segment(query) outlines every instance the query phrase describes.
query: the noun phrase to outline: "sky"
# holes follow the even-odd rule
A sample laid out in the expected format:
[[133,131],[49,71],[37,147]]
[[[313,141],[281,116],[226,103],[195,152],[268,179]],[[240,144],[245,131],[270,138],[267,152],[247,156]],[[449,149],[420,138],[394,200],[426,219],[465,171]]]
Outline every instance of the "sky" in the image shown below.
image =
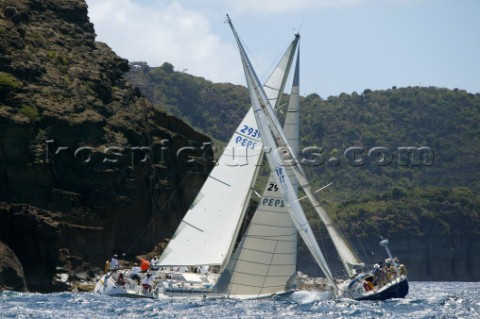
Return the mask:
[[97,40],[107,43],[118,55],[131,61],[145,61],[151,66],[159,66],[166,62],[173,64],[176,70],[203,77],[214,82],[227,82],[246,85],[237,46],[225,19],[225,13],[229,14],[253,62],[260,79],[265,79],[297,32],[301,34],[301,95],[316,93],[325,98],[343,93],[362,92],[366,89],[383,90],[393,87],[430,86],[462,89],[472,93],[480,93],[480,0],[87,0],[91,22],[95,25]]

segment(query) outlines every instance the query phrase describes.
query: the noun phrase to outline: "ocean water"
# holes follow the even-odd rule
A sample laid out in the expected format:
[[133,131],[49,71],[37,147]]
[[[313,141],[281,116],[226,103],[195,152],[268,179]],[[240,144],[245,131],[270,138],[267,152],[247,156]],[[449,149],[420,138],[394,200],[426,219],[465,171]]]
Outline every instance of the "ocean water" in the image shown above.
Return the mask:
[[37,319],[50,318],[58,319],[63,318],[73,319],[80,318],[90,319],[105,318],[225,318],[270,318],[274,319],[281,318],[383,318],[415,318],[463,318],[467,319],[480,318],[480,284],[460,282],[411,282],[409,295],[404,299],[396,299],[379,302],[375,301],[327,300],[325,292],[299,291],[288,297],[260,300],[236,300],[208,299],[204,301],[196,300],[159,300],[116,298],[96,295],[92,293],[66,293],[44,294],[8,292],[0,293],[0,318],[33,318]]

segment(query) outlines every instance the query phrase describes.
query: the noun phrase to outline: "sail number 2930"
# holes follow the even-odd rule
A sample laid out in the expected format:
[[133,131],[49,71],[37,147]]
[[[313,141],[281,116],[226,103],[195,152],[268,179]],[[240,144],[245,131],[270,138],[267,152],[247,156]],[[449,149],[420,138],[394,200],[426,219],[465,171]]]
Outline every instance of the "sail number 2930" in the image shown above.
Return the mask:
[[260,133],[259,130],[252,127],[250,127],[247,125],[243,125],[243,128],[239,131],[246,135],[250,136],[254,138],[258,138],[260,137]]

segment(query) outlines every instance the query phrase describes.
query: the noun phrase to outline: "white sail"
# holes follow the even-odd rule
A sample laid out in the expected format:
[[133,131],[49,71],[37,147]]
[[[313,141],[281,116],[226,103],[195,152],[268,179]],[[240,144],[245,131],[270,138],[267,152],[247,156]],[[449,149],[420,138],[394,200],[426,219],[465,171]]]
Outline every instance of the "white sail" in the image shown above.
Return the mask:
[[299,40],[299,36],[297,33],[294,40],[290,45],[286,52],[282,57],[277,66],[267,80],[264,85],[264,90],[267,97],[269,97],[270,105],[276,109],[278,108],[281,100],[288,77],[284,74],[288,74],[293,60],[293,54]]
[[167,266],[222,265],[228,256],[231,245],[235,240],[239,224],[242,218],[249,200],[251,187],[259,162],[262,149],[262,144],[253,112],[251,108],[245,117],[237,128],[217,164],[212,170],[196,198],[187,212],[168,245],[160,258],[160,266]]
[[[336,284],[329,268],[316,240],[293,188],[284,166],[282,157],[276,148],[276,143],[269,126],[264,109],[268,109],[273,112],[263,89],[254,71],[234,28],[229,18],[228,21],[239,47],[243,64],[252,105],[262,138],[265,147],[270,149],[270,152],[266,152],[266,156],[270,166],[275,175],[277,184],[285,200],[285,205],[297,229],[303,240],[329,281],[330,285],[338,290]],[[291,150],[289,154],[293,154]]]
[[[275,177],[272,173],[269,178],[259,204],[239,245],[226,268],[229,278],[228,287],[223,289],[228,295],[263,296],[288,291],[296,285],[297,230],[285,206],[284,199],[276,183]],[[266,95],[278,95],[278,98],[269,99],[271,101],[279,101],[283,90],[276,87],[285,86],[286,80],[299,38],[297,35],[277,67],[264,86],[267,90]],[[293,139],[298,139],[299,83],[299,57],[297,61],[291,96],[285,123],[289,128],[287,135]],[[279,76],[283,74],[283,80]],[[298,140],[296,144],[298,151]]]

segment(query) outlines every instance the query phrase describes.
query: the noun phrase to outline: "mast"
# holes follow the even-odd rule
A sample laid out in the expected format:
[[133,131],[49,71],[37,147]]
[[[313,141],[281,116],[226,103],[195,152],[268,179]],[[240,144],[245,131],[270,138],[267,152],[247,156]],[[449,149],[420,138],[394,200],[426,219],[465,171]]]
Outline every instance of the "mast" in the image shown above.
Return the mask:
[[[265,109],[273,112],[268,100],[247,56],[230,19],[227,14],[227,19],[239,47],[250,96],[255,115],[261,134],[263,143],[270,151],[265,153],[270,166],[275,175],[276,180],[286,201],[285,205],[299,233],[315,259],[327,278],[331,286],[337,291],[339,291],[334,279],[309,225],[302,208],[299,203],[294,191],[288,175],[285,174],[286,170],[279,152],[275,150],[276,146],[275,139],[271,131],[271,123],[267,123],[267,116],[265,113]],[[290,154],[294,153],[290,149]]]

